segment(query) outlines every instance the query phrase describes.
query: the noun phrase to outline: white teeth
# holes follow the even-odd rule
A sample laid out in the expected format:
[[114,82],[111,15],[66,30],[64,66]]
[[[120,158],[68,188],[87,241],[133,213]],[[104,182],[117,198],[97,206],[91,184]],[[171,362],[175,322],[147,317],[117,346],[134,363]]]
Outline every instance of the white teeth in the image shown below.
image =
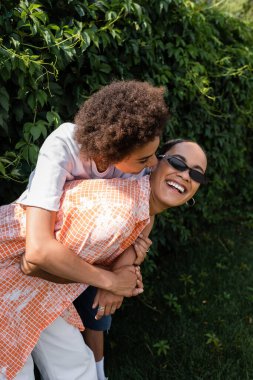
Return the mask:
[[166,183],[171,186],[177,189],[180,193],[184,193],[185,190],[184,187],[175,182],[171,181],[167,181]]

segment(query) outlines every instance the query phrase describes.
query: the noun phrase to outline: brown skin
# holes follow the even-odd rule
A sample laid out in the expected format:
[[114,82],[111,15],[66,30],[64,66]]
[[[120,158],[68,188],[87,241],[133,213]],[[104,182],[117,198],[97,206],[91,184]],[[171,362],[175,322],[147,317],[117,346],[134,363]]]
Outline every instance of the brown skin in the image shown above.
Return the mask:
[[150,141],[144,145],[137,148],[133,150],[134,151],[123,160],[119,162],[114,164],[116,168],[125,173],[137,174],[147,167],[155,167],[158,161],[157,162],[156,152],[158,148],[160,142],[160,138],[158,136],[153,139],[155,140]]

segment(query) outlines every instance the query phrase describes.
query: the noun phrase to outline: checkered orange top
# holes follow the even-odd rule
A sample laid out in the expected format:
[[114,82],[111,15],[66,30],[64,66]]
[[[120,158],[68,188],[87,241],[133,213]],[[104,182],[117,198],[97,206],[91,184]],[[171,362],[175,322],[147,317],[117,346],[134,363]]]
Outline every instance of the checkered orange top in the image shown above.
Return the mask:
[[[9,205],[0,207],[0,378],[13,379],[17,373],[21,369],[36,343],[42,330],[52,323],[61,314],[67,321],[80,329],[84,329],[82,323],[72,303],[75,298],[83,292],[88,284],[55,284],[42,279],[24,275],[20,269],[20,256],[25,250],[25,230],[26,218],[25,207],[14,203]],[[80,180],[67,183],[61,201],[61,207],[57,215],[55,229],[56,239],[70,248],[83,259],[92,264],[99,264],[108,265],[133,243],[140,233],[149,222],[149,176],[136,180],[127,179],[93,180]]]

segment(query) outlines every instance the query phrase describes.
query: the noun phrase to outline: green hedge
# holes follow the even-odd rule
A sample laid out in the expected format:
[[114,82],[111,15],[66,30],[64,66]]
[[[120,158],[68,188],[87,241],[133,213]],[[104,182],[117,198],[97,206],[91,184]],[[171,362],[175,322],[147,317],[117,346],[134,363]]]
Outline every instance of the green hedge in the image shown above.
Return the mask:
[[158,220],[159,242],[167,246],[168,231],[178,232],[180,238],[185,240],[198,229],[200,217],[203,223],[220,223],[235,217],[252,217],[251,195],[253,190],[252,171],[253,59],[253,30],[252,26],[195,1],[166,0],[111,0],[91,1],[63,0],[55,1],[47,0],[25,1],[4,1],[0,3],[0,135],[1,139],[0,158],[1,185],[0,190],[1,203],[12,201],[24,188],[26,179],[35,164],[39,147],[48,134],[63,121],[71,120],[81,103],[92,93],[111,80],[135,78],[168,87],[166,98],[172,115],[164,139],[178,136],[193,138],[202,143],[208,153],[210,185],[199,193],[194,212],[185,208],[171,211]]

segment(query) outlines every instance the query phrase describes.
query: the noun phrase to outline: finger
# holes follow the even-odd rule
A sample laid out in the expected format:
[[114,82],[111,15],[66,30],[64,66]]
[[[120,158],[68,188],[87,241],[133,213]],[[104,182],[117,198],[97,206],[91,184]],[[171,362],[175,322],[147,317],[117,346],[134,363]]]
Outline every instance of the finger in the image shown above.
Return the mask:
[[118,302],[116,306],[116,309],[119,309],[121,306],[123,301],[119,302]]
[[138,265],[142,263],[144,261],[142,260],[141,260],[137,257],[134,263],[134,264]]
[[152,243],[153,242],[149,239],[136,238],[138,239],[134,242],[136,243],[146,251],[148,249],[149,249]]
[[139,280],[137,280],[136,287],[137,288],[143,288],[144,286],[143,282]]
[[143,261],[146,255],[146,251],[148,251],[140,245],[140,244],[136,242],[135,244],[134,242],[134,247],[136,255],[138,259]]
[[110,314],[114,314],[117,308],[118,307],[115,306],[111,307],[111,309]]
[[138,265],[136,268],[136,273],[135,271],[137,278],[138,279],[142,279],[141,270],[140,272],[140,268]]
[[143,262],[146,256],[146,252],[143,256],[143,252],[142,254],[141,252],[137,254],[137,252],[135,249],[136,254],[136,258],[134,264],[135,265],[141,265]]
[[137,272],[137,280],[141,280],[142,282],[142,276],[141,272]]
[[135,252],[137,257],[135,261],[135,264],[141,264],[144,260],[146,256],[148,251],[149,251],[149,245],[139,242],[135,242],[134,246]]
[[97,320],[101,319],[104,315],[105,311],[105,307],[100,305],[98,308],[97,313],[95,317],[96,321]]
[[111,303],[109,306],[108,304],[105,308],[104,315],[107,316],[111,314],[111,310],[112,306]]
[[150,246],[152,245],[152,240],[148,238],[150,237],[145,236],[142,234],[140,234],[138,238],[139,238],[143,241],[146,241],[144,242]]
[[145,291],[144,290],[143,288],[135,288],[132,293],[132,296],[137,296]]
[[141,244],[137,241],[135,241],[134,244],[134,249],[137,256],[139,256],[141,253],[141,255],[146,252],[146,249],[145,248],[143,249]]
[[135,249],[142,252],[146,252],[149,249],[150,245],[148,244],[146,244],[146,242],[140,239],[137,239],[134,243],[134,245]]
[[142,276],[140,272],[138,274],[137,272],[137,277],[136,282],[141,281],[142,281]]
[[99,288],[94,299],[92,306],[93,309],[99,306]]

